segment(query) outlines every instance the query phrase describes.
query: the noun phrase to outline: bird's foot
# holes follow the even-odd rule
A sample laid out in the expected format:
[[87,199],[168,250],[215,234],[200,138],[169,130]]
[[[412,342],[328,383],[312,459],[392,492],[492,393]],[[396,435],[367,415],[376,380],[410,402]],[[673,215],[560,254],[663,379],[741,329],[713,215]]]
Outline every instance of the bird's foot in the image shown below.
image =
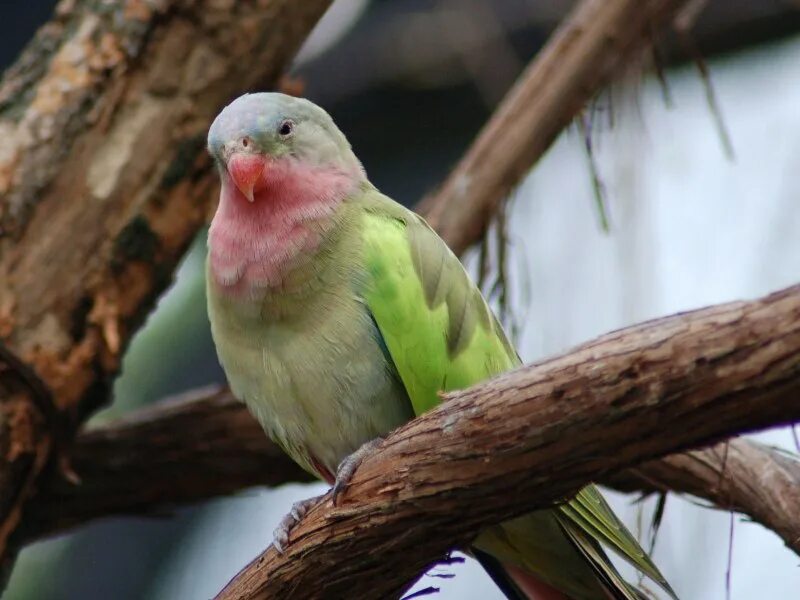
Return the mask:
[[321,496],[315,496],[310,498],[298,501],[293,504],[290,512],[283,517],[276,528],[273,533],[273,544],[279,553],[283,554],[289,542],[289,533],[297,524],[319,500]]
[[369,455],[374,452],[383,441],[383,437],[379,437],[365,443],[353,453],[345,457],[338,466],[335,483],[332,488],[331,502],[336,507],[339,498],[344,489],[349,483],[356,470],[364,459]]

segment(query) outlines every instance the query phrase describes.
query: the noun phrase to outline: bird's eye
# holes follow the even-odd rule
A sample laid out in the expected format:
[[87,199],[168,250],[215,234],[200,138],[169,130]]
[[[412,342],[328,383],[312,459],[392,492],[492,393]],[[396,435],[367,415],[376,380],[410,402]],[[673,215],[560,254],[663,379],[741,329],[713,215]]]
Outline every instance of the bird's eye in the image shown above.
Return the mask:
[[287,137],[293,133],[294,127],[294,122],[290,120],[284,120],[280,125],[278,130],[279,134],[283,137]]
[[244,136],[246,137],[241,138],[240,143],[243,148],[248,148],[252,143],[252,142],[249,137]]

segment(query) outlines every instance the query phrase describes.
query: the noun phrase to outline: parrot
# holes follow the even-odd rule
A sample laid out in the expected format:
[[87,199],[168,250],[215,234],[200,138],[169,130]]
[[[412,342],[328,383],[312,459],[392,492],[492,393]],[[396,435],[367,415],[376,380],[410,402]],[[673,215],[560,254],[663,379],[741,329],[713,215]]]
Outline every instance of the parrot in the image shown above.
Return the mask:
[[[361,463],[389,432],[440,403],[441,392],[462,389],[523,364],[498,321],[457,257],[420,216],[381,193],[369,180],[349,142],[325,110],[308,100],[273,91],[241,95],[220,112],[209,129],[207,146],[220,178],[220,198],[208,232],[206,270],[208,315],[216,351],[234,396],[245,404],[268,436],[305,470],[332,485],[335,498]],[[480,531],[469,550],[509,599],[638,600],[644,597],[638,588],[624,580],[605,552],[608,548],[677,598],[669,583],[592,484],[568,500]],[[287,546],[291,529],[316,499],[297,502],[276,529],[274,543],[279,552]]]

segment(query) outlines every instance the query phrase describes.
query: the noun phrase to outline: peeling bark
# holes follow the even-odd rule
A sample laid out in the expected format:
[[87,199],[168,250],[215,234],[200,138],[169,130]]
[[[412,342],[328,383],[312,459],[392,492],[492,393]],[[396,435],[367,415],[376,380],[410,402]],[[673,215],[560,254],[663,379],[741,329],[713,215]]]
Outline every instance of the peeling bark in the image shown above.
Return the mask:
[[[59,417],[73,429],[107,397],[108,387],[127,342],[159,293],[169,284],[174,267],[211,208],[216,182],[203,149],[206,127],[225,102],[245,89],[273,84],[330,1],[133,0],[109,2],[64,0],[0,83],[0,342],[33,370],[50,391]],[[14,553],[7,545],[36,476],[50,456],[52,426],[38,410],[29,390],[13,387],[11,366],[0,372],[0,413],[6,417],[0,425],[0,556],[7,567]],[[25,423],[37,423],[28,437]]]

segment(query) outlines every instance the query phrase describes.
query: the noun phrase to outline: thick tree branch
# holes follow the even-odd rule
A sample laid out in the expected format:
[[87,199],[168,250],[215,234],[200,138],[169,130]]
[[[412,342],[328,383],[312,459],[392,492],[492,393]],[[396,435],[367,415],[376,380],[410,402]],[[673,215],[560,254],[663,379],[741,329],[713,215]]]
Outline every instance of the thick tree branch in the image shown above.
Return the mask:
[[752,302],[737,302],[656,320],[608,334],[561,356],[507,374],[464,391],[448,394],[442,405],[389,435],[378,453],[364,460],[337,508],[325,497],[297,526],[284,556],[270,548],[237,576],[220,595],[221,599],[286,598],[301,589],[305,598],[345,595],[380,599],[400,593],[413,578],[453,547],[465,545],[481,528],[551,504],[590,481],[645,460],[746,431],[787,423],[800,418],[800,285]]
[[475,141],[437,193],[422,200],[420,211],[457,254],[480,239],[499,203],[506,198],[549,147],[558,135],[619,70],[652,42],[652,31],[658,31],[673,19],[686,0],[585,0],[577,6],[526,70],[486,124]]
[[227,100],[245,89],[274,82],[330,1],[254,0],[238,2],[167,0],[161,1],[61,2],[52,21],[45,25],[0,82],[0,339],[7,350],[29,365],[51,392],[56,418],[47,415],[31,385],[23,385],[8,361],[0,360],[0,563],[8,568],[15,550],[8,546],[39,473],[51,457],[53,445],[61,449],[73,431],[90,412],[107,398],[108,387],[129,337],[170,279],[171,271],[207,215],[216,183],[203,150],[206,126]]

